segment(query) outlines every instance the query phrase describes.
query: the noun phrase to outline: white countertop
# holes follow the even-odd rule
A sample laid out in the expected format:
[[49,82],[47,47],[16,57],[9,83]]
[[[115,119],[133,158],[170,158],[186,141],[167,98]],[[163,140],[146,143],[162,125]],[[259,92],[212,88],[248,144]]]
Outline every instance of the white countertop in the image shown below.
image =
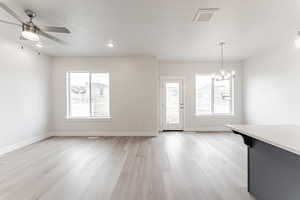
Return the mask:
[[264,142],[275,146],[293,153],[300,155],[300,126],[294,125],[227,125],[229,128],[243,134]]

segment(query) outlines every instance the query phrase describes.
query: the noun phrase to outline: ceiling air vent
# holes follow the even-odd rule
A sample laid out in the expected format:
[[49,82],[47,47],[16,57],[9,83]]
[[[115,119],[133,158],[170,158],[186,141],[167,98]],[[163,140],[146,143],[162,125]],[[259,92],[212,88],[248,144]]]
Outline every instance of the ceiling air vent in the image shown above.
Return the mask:
[[213,15],[218,9],[219,8],[199,8],[196,12],[196,13],[193,18],[193,22],[195,23],[202,22],[207,22],[211,19]]

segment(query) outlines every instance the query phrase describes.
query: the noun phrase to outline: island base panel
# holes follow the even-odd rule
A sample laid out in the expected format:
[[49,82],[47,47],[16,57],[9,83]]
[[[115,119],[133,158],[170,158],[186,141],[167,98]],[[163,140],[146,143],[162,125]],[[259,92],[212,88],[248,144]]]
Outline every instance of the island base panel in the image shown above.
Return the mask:
[[248,147],[248,191],[258,200],[300,200],[300,156],[296,154],[289,152],[274,146],[258,140],[253,139],[252,143],[252,147]]

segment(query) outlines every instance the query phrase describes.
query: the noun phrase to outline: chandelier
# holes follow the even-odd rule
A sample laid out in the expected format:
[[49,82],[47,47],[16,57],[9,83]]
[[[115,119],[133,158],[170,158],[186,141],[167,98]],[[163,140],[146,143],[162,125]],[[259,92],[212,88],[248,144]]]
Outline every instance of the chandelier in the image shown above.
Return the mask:
[[224,45],[227,43],[223,42],[221,42],[219,43],[221,50],[221,60],[220,67],[219,71],[215,74],[213,75],[215,80],[219,81],[224,80],[228,80],[233,76],[235,75],[235,71],[227,72],[229,71],[225,70],[224,65]]

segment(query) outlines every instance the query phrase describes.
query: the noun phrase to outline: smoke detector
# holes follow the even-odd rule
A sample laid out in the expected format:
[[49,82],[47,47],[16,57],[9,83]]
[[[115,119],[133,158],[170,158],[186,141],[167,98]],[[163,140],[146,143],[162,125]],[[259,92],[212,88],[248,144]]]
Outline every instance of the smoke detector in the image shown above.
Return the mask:
[[202,22],[206,22],[210,21],[210,20],[214,14],[218,9],[219,8],[198,8],[194,16],[192,21],[195,23]]

